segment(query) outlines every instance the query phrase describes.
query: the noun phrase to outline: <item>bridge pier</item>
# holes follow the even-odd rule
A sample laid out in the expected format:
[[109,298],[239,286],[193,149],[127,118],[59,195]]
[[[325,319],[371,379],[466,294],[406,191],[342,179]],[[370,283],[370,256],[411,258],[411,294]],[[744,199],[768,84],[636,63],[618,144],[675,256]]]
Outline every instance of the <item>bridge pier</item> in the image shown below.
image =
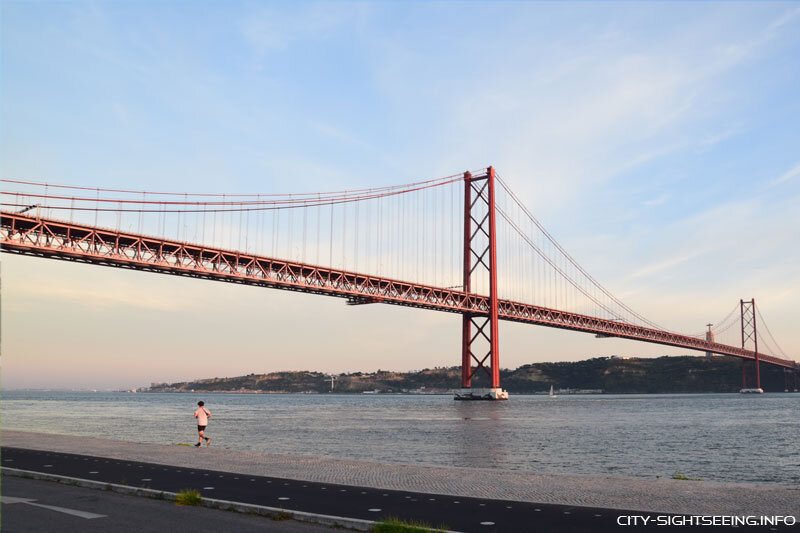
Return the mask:
[[491,401],[504,400],[508,400],[508,392],[498,387],[496,388],[463,388],[455,392],[454,400],[464,401],[481,400],[487,400]]

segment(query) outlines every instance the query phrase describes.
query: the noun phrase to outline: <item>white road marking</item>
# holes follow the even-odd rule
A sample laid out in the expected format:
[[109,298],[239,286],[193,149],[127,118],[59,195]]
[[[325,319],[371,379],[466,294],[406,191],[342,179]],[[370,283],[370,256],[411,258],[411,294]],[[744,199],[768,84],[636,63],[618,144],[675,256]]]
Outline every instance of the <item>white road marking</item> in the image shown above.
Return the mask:
[[288,500],[291,498],[287,497],[279,497],[278,500]]
[[99,514],[71,509],[62,507],[46,505],[37,503],[33,503],[29,502],[28,505],[34,506],[51,510],[74,516],[80,517],[86,519],[94,519],[99,518],[106,517],[106,515]]
[[485,521],[487,522],[482,522],[479,524],[486,526],[490,526],[495,525],[495,523],[490,521]]
[[3,504],[13,504],[20,503],[42,508],[87,519],[92,519],[105,517],[106,515],[99,514],[67,508],[36,503],[37,499],[21,498],[2,495],[0,498]]
[[93,474],[97,474],[100,472],[96,471],[91,471],[88,473]]
[[0,501],[4,504],[27,503],[36,501],[35,499],[21,498],[17,497],[5,496],[0,496]]
[[142,478],[141,481],[152,481],[152,479],[150,478]]
[[208,487],[203,487],[203,490],[212,490],[215,488],[211,486]]
[[371,508],[367,510],[370,512],[379,512],[382,510],[378,508]]

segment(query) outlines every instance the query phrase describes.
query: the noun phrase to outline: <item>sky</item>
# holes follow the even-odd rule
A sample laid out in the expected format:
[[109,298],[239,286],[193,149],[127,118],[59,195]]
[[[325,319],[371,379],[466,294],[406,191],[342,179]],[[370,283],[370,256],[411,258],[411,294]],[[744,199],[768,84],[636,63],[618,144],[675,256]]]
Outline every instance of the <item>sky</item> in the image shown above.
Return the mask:
[[[796,327],[800,277],[800,6],[791,2],[371,2],[5,2],[0,3],[0,173],[2,177],[81,186],[237,193],[288,193],[392,185],[494,165],[536,217],[591,274],[635,310],[672,330],[695,332],[726,314],[741,298],[755,298],[774,335],[791,358],[800,359],[800,329]],[[417,369],[460,364],[460,317],[383,305],[347,307],[338,299],[2,254],[2,385],[6,388],[131,388],[166,381],[288,370],[338,372]],[[686,354],[685,350],[502,322],[500,329],[502,367],[612,355],[651,356]]]

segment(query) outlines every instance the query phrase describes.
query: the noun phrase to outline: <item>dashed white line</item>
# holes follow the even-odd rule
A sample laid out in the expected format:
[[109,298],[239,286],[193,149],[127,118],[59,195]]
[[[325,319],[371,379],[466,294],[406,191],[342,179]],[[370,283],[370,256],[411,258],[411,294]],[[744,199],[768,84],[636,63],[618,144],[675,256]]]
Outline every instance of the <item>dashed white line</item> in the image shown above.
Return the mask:
[[484,521],[486,522],[481,522],[480,525],[486,526],[490,526],[495,525],[495,523],[490,521]]
[[367,510],[370,512],[379,512],[382,510],[379,508],[371,508]]

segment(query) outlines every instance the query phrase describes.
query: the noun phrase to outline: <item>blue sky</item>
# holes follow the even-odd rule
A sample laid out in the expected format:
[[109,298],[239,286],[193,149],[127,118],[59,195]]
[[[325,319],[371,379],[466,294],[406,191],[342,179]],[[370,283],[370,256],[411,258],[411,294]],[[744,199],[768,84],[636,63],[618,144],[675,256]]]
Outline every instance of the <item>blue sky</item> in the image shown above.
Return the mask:
[[[299,192],[401,183],[494,164],[538,218],[593,275],[642,314],[673,329],[694,332],[723,315],[740,298],[755,297],[785,351],[800,358],[800,333],[794,325],[800,288],[800,97],[800,6],[790,2],[725,3],[385,2],[366,3],[14,2],[2,2],[2,163],[2,176],[88,186],[120,186],[156,190],[240,192]],[[371,306],[342,313],[340,301],[3,255],[3,386],[136,386],[152,381],[301,368],[335,371],[417,368],[458,364],[458,317]],[[667,348],[503,324],[501,362],[505,366],[619,353],[645,356],[683,353]],[[132,330],[148,332],[155,345],[120,342]],[[89,327],[98,335],[88,348],[75,333]],[[37,335],[36,323],[49,323],[53,336]],[[240,355],[221,358],[230,349]]]

